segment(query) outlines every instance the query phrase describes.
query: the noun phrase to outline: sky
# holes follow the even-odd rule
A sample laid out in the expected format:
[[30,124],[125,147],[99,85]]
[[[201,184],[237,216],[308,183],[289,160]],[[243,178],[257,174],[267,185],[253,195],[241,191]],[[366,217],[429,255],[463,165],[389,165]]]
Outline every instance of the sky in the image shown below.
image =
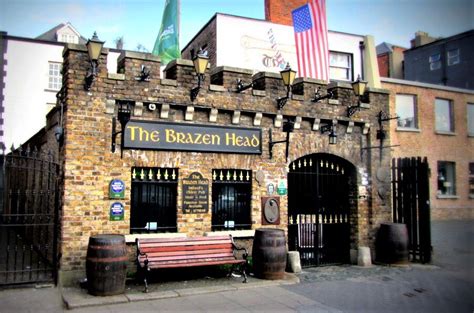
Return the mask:
[[[161,23],[165,0],[0,0],[0,31],[4,31],[13,36],[34,38],[63,22],[70,22],[83,37],[90,38],[96,30],[99,38],[106,41],[105,47],[115,47],[116,38],[123,36],[125,49],[134,50],[140,45],[151,52],[153,48]],[[408,48],[416,31],[424,31],[435,37],[446,37],[474,28],[474,0],[327,0],[327,21],[329,30],[362,35],[373,35],[376,43],[386,42]],[[253,18],[265,19],[264,0],[181,0],[181,19],[180,48],[182,49],[211,18],[216,13],[223,13]]]

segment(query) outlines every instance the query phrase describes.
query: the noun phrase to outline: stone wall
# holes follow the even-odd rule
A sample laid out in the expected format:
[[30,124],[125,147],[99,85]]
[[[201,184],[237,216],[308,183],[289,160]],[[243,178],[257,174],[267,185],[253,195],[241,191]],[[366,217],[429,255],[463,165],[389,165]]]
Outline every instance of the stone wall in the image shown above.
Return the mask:
[[[323,82],[307,79],[295,80],[294,93],[280,112],[277,107],[276,99],[287,94],[279,75],[269,73],[258,73],[252,76],[250,70],[223,67],[210,69],[205,75],[205,80],[195,101],[190,101],[190,90],[198,84],[191,60],[175,60],[168,64],[161,80],[159,74],[159,59],[147,54],[123,52],[118,62],[119,74],[106,73],[107,49],[101,55],[98,75],[89,91],[84,90],[84,78],[90,65],[85,46],[69,45],[64,51],[64,138],[60,152],[64,174],[61,228],[61,276],[83,276],[89,236],[104,233],[130,234],[131,167],[166,167],[179,168],[177,211],[177,231],[193,237],[211,232],[211,207],[207,213],[184,214],[182,208],[182,179],[197,171],[212,182],[212,169],[234,168],[252,170],[253,178],[258,170],[264,173],[264,183],[259,183],[254,178],[252,185],[251,224],[253,229],[261,228],[261,197],[267,195],[266,184],[286,179],[289,164],[298,158],[317,153],[327,153],[339,156],[353,164],[357,174],[357,191],[353,198],[351,217],[351,248],[356,249],[360,246],[373,246],[375,233],[380,222],[390,221],[390,181],[383,179],[384,175],[374,175],[379,171],[389,171],[391,156],[389,150],[370,149],[380,144],[376,137],[378,111],[388,111],[388,93],[383,90],[369,90],[370,104],[362,104],[362,108],[351,117],[347,117],[347,107],[358,103],[349,84],[337,83],[327,85]],[[139,150],[121,150],[119,134],[115,153],[111,153],[112,118],[117,116],[117,101],[127,101],[133,104],[132,120],[166,121],[184,124],[200,124],[262,128],[262,154],[242,154]],[[116,201],[108,198],[108,184],[113,179],[121,179],[126,185],[125,200],[120,200],[125,206],[124,221],[110,221],[109,216],[110,205]],[[282,130],[282,119],[290,119],[300,124],[291,135],[288,161],[285,156],[285,145],[274,145],[273,158],[269,158],[269,129],[273,130],[273,140],[282,140],[287,136]],[[337,122],[338,143],[330,146],[327,134],[321,134],[318,127],[333,121]],[[288,221],[288,197],[284,195],[280,197],[280,225],[272,226],[286,230]],[[310,102],[318,86],[325,95],[328,88],[334,92],[336,99]],[[235,92],[236,77],[254,83],[254,88],[239,93]],[[136,79],[143,65],[151,70],[150,81],[141,81]],[[147,109],[149,103],[156,104],[158,109],[153,111]],[[210,115],[217,109],[218,114],[215,120]],[[390,144],[390,135],[383,144]]]

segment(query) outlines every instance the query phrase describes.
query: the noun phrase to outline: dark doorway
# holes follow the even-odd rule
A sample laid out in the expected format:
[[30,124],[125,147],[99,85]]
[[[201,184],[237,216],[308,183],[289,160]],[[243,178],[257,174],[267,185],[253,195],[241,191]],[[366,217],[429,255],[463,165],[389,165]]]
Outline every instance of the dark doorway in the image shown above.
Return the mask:
[[296,250],[300,252],[301,263],[303,267],[348,263],[350,256],[350,224],[351,198],[356,192],[356,176],[355,167],[347,161],[339,157],[328,154],[313,154],[296,160],[290,164],[288,176],[288,237],[290,250]]

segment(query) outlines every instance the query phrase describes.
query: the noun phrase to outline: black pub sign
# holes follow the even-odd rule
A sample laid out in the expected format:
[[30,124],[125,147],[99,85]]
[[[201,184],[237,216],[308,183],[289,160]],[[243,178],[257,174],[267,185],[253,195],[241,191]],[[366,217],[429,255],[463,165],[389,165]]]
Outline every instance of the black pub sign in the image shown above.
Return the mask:
[[214,152],[230,153],[253,154],[262,154],[262,133],[261,129],[254,128],[226,127],[213,125],[209,125],[139,121],[134,120],[127,123],[124,136],[123,149],[130,149],[168,150],[179,151]]
[[197,172],[193,172],[188,178],[183,179],[183,191],[182,195],[183,199],[183,213],[207,213],[209,208],[209,184],[208,180],[203,178],[201,174]]

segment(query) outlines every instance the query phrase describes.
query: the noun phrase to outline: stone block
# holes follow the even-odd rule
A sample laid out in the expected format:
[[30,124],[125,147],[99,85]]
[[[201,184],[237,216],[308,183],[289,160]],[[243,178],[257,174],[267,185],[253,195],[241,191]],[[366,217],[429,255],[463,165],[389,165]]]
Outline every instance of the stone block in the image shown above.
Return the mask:
[[301,266],[300,255],[298,251],[288,251],[287,256],[287,269],[285,269],[289,272],[296,273],[300,273],[302,270]]

